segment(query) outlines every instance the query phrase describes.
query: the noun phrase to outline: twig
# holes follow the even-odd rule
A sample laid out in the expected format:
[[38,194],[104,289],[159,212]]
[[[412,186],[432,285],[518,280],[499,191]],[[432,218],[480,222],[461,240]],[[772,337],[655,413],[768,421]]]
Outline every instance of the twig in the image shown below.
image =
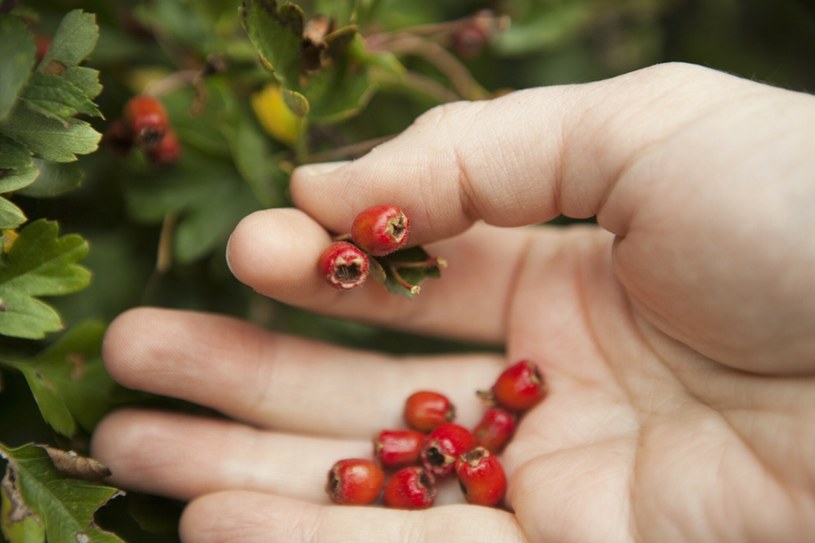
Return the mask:
[[384,143],[395,137],[395,135],[388,135],[382,137],[370,139],[339,147],[307,156],[300,164],[305,164],[319,162],[324,162],[342,159],[356,158],[363,155],[380,144]]

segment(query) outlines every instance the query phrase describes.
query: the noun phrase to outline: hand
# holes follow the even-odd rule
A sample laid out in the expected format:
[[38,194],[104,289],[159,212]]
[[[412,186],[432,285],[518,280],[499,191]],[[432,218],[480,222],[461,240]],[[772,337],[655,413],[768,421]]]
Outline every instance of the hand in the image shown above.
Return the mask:
[[[227,258],[237,277],[263,294],[309,309],[413,331],[504,344],[507,358],[484,354],[396,358],[275,334],[228,318],[152,309],[128,311],[111,325],[103,350],[110,373],[125,385],[200,403],[229,415],[234,421],[130,410],[112,414],[97,430],[92,448],[123,486],[191,500],[180,525],[184,541],[391,542],[800,541],[815,535],[815,168],[815,98],[684,65],[662,65],[599,83],[522,91],[488,102],[450,104],[428,112],[403,134],[355,162],[303,167],[294,173],[291,190],[299,209],[266,210],[247,217],[232,235]],[[465,425],[474,424],[481,409],[473,391],[490,383],[502,366],[525,356],[538,362],[548,379],[550,396],[526,415],[503,458],[509,476],[508,511],[457,504],[441,505],[420,513],[329,505],[323,491],[326,470],[337,458],[371,454],[370,436],[379,429],[398,425],[402,399],[418,388],[432,387],[450,394]],[[414,301],[391,295],[374,283],[349,293],[331,290],[313,270],[331,232],[346,232],[356,211],[379,202],[400,205],[413,219],[411,243],[424,244],[451,264],[439,281],[427,281]],[[561,215],[596,218],[600,226],[526,227]]]

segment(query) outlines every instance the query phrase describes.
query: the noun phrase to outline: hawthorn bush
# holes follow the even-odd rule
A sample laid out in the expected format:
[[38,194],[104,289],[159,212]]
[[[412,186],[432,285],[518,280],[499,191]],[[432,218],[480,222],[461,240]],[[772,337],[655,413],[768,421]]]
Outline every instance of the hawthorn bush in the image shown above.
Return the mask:
[[[147,304],[229,313],[281,331],[371,348],[403,351],[460,349],[468,346],[409,336],[312,314],[261,298],[231,278],[223,257],[227,237],[240,218],[257,209],[289,205],[288,176],[297,164],[356,157],[395,134],[428,108],[448,101],[487,99],[515,88],[594,80],[670,59],[696,62],[802,90],[815,90],[810,56],[815,44],[815,13],[804,1],[756,2],[665,0],[448,0],[318,0],[286,3],[272,0],[32,1],[0,0],[0,391],[0,462],[5,464],[0,513],[1,537],[13,543],[50,541],[176,541],[177,517],[183,504],[113,488],[105,483],[106,468],[85,455],[95,423],[116,406],[136,403],[190,411],[191,406],[125,390],[106,376],[99,352],[106,323],[128,307]],[[134,136],[124,106],[138,94],[156,98],[166,111],[168,134],[149,144]]]

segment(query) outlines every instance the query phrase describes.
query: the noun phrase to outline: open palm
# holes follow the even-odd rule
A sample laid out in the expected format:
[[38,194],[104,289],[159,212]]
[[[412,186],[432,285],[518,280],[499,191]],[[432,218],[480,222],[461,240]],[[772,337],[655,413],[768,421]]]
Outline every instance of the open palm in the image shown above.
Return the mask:
[[[94,450],[124,486],[192,500],[182,521],[182,535],[189,541],[395,541],[582,541],[799,541],[815,534],[815,305],[815,246],[812,239],[815,181],[803,158],[812,157],[813,99],[686,66],[665,66],[593,85],[522,92],[489,103],[459,104],[431,111],[403,135],[355,163],[314,166],[295,173],[292,190],[300,209],[263,211],[244,219],[230,241],[229,262],[237,277],[265,295],[308,308],[414,331],[504,344],[507,357],[484,354],[395,358],[279,335],[224,317],[150,309],[131,311],[113,322],[104,346],[108,369],[122,384],[215,407],[233,421],[129,410],[110,415],[96,430]],[[414,390],[433,387],[446,393],[456,402],[461,423],[473,425],[482,409],[473,391],[488,386],[505,362],[530,357],[543,368],[551,391],[545,401],[525,416],[503,458],[509,476],[508,511],[464,505],[455,488],[444,484],[440,505],[422,513],[329,505],[322,488],[327,468],[339,457],[371,455],[371,434],[399,424],[401,401]],[[356,209],[385,201],[400,204],[415,219],[411,238],[450,260],[451,266],[414,301],[392,296],[374,284],[343,294],[328,289],[314,271],[315,258],[330,239],[325,229],[345,232]],[[546,220],[559,213],[596,219],[601,226],[503,228],[485,225],[518,226]],[[785,174],[767,183],[768,168]]]

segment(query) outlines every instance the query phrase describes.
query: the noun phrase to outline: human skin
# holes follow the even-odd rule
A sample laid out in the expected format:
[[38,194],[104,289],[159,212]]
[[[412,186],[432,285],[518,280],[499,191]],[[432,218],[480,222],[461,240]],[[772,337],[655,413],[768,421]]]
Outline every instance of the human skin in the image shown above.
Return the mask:
[[[691,65],[667,64],[590,84],[523,90],[491,101],[449,104],[429,111],[398,137],[354,162],[303,167],[293,173],[291,189],[297,208],[264,210],[244,218],[231,236],[227,261],[238,279],[270,298],[316,311],[411,331],[501,344],[506,352],[398,357],[350,349],[283,335],[220,316],[145,308],[128,311],[111,324],[103,347],[107,369],[123,385],[194,402],[222,411],[229,421],[130,409],[109,415],[94,434],[93,451],[124,487],[190,500],[179,527],[184,541],[299,542],[457,542],[800,541],[815,537],[815,192],[815,96],[783,90]],[[370,438],[377,430],[400,424],[402,398],[424,387],[443,391],[456,403],[459,422],[472,427],[483,409],[472,391],[489,385],[504,365],[525,358],[538,362],[548,381],[548,398],[524,416],[502,458],[508,477],[507,510],[470,506],[449,492],[440,505],[423,512],[332,506],[323,492],[325,472],[337,458],[370,454]],[[412,218],[411,244],[422,244],[451,263],[440,280],[428,280],[415,300],[389,294],[373,281],[349,293],[330,289],[314,266],[331,233],[347,231],[357,211],[380,202],[398,205]],[[597,225],[530,227],[560,215],[597,218]]]

